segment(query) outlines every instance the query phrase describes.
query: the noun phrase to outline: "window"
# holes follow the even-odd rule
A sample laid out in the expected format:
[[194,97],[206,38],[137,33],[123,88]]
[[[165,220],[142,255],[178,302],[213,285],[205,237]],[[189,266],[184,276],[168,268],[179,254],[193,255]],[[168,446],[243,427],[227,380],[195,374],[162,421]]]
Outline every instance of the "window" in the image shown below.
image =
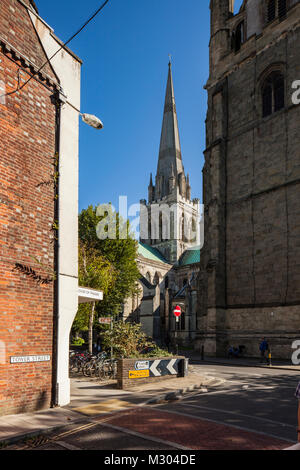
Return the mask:
[[272,72],[266,80],[265,80],[262,91],[262,97],[263,117],[266,117],[284,108],[285,104],[284,81],[283,75],[279,72]]
[[272,22],[277,16],[280,20],[285,18],[286,17],[287,9],[287,0],[269,0],[267,4],[267,10],[266,14],[267,18],[267,23]]
[[286,0],[278,0],[278,14],[280,20],[286,16],[287,8]]
[[243,21],[239,23],[235,31],[234,40],[234,48],[235,52],[238,52],[241,48],[241,46],[244,42],[244,21]]
[[276,0],[269,0],[267,7],[267,22],[270,22],[274,20],[276,16]]

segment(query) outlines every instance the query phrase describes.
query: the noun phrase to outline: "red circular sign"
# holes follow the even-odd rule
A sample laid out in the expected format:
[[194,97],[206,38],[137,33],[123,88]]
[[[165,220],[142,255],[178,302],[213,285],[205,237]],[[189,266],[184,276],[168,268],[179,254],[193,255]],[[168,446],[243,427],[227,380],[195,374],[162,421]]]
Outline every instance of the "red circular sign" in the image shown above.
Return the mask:
[[180,317],[181,315],[181,308],[180,306],[176,306],[173,312],[176,317]]

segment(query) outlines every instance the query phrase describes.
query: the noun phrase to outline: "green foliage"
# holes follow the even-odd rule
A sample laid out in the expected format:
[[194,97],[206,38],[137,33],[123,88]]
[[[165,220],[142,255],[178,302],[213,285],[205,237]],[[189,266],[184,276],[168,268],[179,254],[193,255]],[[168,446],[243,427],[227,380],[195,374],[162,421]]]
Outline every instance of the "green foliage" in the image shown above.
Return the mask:
[[[148,338],[141,328],[142,324],[132,323],[124,323],[122,320],[114,323],[112,330],[106,329],[102,335],[102,340],[104,348],[108,350],[112,344],[113,346],[114,356],[118,357],[129,358],[148,357],[161,356],[165,357],[170,355],[167,351],[159,349],[154,342]],[[149,350],[149,352],[145,351]]]
[[[120,217],[118,213],[110,212],[109,219],[115,221],[115,239],[108,238],[102,239],[98,238],[97,233],[97,229],[100,223],[104,224],[105,218],[106,220],[109,212],[100,209],[103,206],[99,206],[98,212],[96,207],[90,206],[79,214],[79,239],[83,244],[91,249],[109,263],[113,269],[115,274],[113,283],[107,291],[103,301],[97,304],[96,309],[100,315],[113,314],[117,315],[121,310],[123,304],[126,298],[133,294],[136,290],[136,282],[140,276],[136,263],[137,255],[137,243],[130,232],[129,221],[124,222]],[[125,231],[128,236],[124,239],[121,239]],[[97,215],[97,213],[104,213],[104,215]],[[89,288],[94,286],[86,284]]]
[[73,340],[71,343],[72,346],[83,346],[81,345],[85,344],[85,340],[82,338],[79,337],[74,339]]

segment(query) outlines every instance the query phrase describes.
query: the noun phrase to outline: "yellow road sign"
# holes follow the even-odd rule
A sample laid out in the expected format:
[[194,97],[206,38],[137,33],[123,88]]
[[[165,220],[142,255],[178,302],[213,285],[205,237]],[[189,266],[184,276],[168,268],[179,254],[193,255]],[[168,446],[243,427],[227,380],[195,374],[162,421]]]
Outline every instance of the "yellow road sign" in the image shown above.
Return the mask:
[[135,370],[133,371],[129,371],[129,377],[130,379],[141,378],[145,378],[150,376],[150,371],[148,370]]

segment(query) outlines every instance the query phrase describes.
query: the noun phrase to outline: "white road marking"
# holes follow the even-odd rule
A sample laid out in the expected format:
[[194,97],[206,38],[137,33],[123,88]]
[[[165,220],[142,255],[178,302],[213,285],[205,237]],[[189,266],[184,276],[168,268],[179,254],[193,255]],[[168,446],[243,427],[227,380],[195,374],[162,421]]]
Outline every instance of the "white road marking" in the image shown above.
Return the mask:
[[205,410],[219,412],[233,415],[238,416],[249,418],[270,423],[279,425],[284,427],[288,427],[294,430],[296,426],[288,425],[288,424],[269,419],[270,418],[263,418],[253,415],[249,415],[231,411],[215,408],[198,405],[189,404],[183,401],[182,402],[183,406],[202,409]]
[[[275,439],[292,443],[291,439],[288,439],[280,436],[259,431],[253,429],[235,425],[236,424],[228,424],[221,421],[216,420],[202,417],[200,418],[190,414],[182,412],[167,410],[163,407],[163,411],[168,413],[185,416],[187,417],[210,422],[218,424],[229,427],[231,427],[254,434],[263,435],[269,437],[271,437]],[[159,408],[163,406],[162,405],[158,405],[155,407]]]
[[78,447],[71,444],[67,443],[63,441],[57,441],[54,443],[66,449],[71,450],[82,450],[82,449]]

